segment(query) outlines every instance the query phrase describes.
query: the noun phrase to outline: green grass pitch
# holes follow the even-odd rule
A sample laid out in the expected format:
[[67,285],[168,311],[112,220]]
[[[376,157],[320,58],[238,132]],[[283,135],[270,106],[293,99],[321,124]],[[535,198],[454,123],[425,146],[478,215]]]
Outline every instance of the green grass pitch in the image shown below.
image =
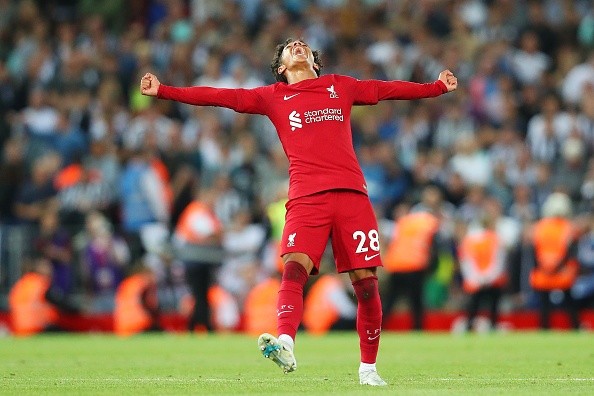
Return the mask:
[[99,395],[282,394],[337,395],[366,394],[440,395],[538,395],[553,394],[594,395],[594,338],[591,333],[521,333],[470,335],[386,333],[382,335],[378,365],[379,374],[390,384],[383,388],[362,387],[358,383],[358,341],[356,333],[346,332],[316,338],[299,333],[296,349],[298,368],[296,372],[285,375],[270,361],[262,357],[257,349],[256,338],[238,335],[152,334],[123,339],[108,335],[47,335],[21,339],[7,337],[0,339],[0,395],[66,395]]

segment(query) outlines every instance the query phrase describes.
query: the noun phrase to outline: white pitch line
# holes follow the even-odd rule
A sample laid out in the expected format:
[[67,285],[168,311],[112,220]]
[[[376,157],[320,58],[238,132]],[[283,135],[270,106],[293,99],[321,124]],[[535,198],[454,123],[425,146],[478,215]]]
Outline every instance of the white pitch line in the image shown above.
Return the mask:
[[431,378],[428,380],[441,381],[472,381],[476,382],[483,381],[516,381],[518,382],[533,381],[579,381],[594,382],[594,378],[467,378],[462,377],[458,378]]
[[[212,382],[263,382],[261,383],[267,382],[267,380],[261,379],[247,379],[242,377],[226,378],[194,378],[190,379],[182,378],[158,377],[156,378],[44,378],[26,379],[25,382],[54,382],[58,383],[63,382],[170,382],[189,383]],[[296,382],[313,382],[311,381],[323,382],[328,381],[328,379],[316,378],[291,377],[291,381]],[[19,382],[23,381],[23,378],[15,377],[5,378],[5,380],[19,381]]]

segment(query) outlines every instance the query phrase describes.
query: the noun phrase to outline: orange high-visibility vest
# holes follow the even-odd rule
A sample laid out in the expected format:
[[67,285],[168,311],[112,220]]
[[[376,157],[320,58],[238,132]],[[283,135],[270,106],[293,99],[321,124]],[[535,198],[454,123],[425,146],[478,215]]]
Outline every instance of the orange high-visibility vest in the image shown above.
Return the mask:
[[222,227],[220,222],[213,212],[204,204],[197,201],[193,201],[185,208],[181,215],[175,230],[175,237],[187,243],[194,244],[201,244],[209,237],[221,231]]
[[[469,265],[471,267],[469,272],[483,275],[494,270],[496,266],[502,264],[497,261],[502,260],[503,248],[496,232],[490,230],[486,230],[478,233],[465,236],[462,241],[459,250],[459,254],[461,265]],[[464,277],[463,282],[463,288],[468,293],[473,293],[483,286],[500,287],[504,286],[506,279],[505,269],[502,266],[500,274],[493,279],[489,285],[480,285],[477,280],[470,277]]]
[[277,325],[277,309],[276,305],[278,293],[280,289],[280,281],[275,278],[269,278],[252,289],[248,294],[245,301],[244,313],[245,319],[245,330],[248,334],[255,335],[265,332],[275,333]]
[[532,287],[536,290],[540,290],[544,291],[557,289],[566,290],[571,288],[578,274],[579,266],[576,260],[566,260],[566,255],[574,237],[574,231],[570,221],[562,218],[546,218],[541,220],[534,226],[533,239],[535,254],[536,265],[530,275],[530,282]]
[[340,280],[333,276],[329,275],[323,275],[311,287],[304,301],[304,308],[303,323],[306,329],[313,334],[320,335],[329,331],[332,326],[339,318],[339,313],[335,306],[329,301],[328,296],[337,289],[343,289]]
[[12,329],[16,335],[22,336],[35,334],[43,330],[48,326],[56,323],[58,316],[58,312],[56,308],[44,298],[51,284],[51,278],[41,274],[31,272],[26,274],[18,281],[13,286],[9,294],[9,300],[10,314],[12,325]]
[[383,261],[384,267],[388,272],[410,272],[423,270],[428,266],[430,257],[432,240],[439,227],[439,222],[437,218],[429,213],[421,212],[407,214],[399,219],[395,227],[395,232]]
[[[209,305],[211,308],[211,321],[216,330],[231,330],[236,327],[239,321],[239,310],[235,298],[221,286],[215,285],[208,289],[207,297]],[[237,316],[232,318],[235,323],[225,323],[226,321],[220,316],[229,311]]]
[[[155,286],[155,281],[152,275],[144,273],[140,273],[131,276],[122,281],[116,290],[114,315],[114,330],[116,334],[123,336],[127,336],[150,329],[153,324],[152,316],[146,310],[142,302],[142,298],[143,294],[146,290]],[[149,303],[156,306],[157,304],[156,293],[149,297]]]

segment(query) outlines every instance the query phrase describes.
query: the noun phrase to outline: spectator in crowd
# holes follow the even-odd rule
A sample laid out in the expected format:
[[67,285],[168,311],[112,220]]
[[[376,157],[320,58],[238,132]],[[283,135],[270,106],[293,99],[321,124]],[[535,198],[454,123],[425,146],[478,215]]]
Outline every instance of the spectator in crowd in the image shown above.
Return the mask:
[[523,84],[532,84],[540,81],[543,75],[549,67],[551,61],[547,55],[540,51],[540,40],[538,35],[535,31],[529,30],[525,30],[521,35],[519,39],[520,42],[518,50],[512,55],[511,64],[515,77]]
[[513,190],[513,200],[509,210],[509,215],[523,225],[528,225],[538,219],[538,209],[533,200],[532,191],[528,185],[522,184],[517,184]]
[[62,159],[62,165],[66,166],[73,162],[80,154],[88,151],[87,146],[87,140],[80,128],[73,124],[66,111],[59,112],[55,135],[52,142],[52,147],[55,149]]
[[562,161],[555,167],[555,171],[552,176],[555,188],[561,188],[569,195],[572,200],[576,201],[580,199],[581,187],[586,170],[585,156],[586,152],[583,142],[580,138],[572,137],[564,141],[562,149]]
[[587,223],[586,232],[579,238],[577,246],[577,257],[580,267],[580,273],[577,278],[571,289],[571,294],[581,307],[591,306],[591,304],[594,299],[594,215],[590,213],[587,218]]
[[266,232],[263,226],[253,222],[251,213],[245,209],[235,214],[232,225],[224,231],[222,239],[222,247],[224,251],[224,256],[222,264],[217,276],[217,283],[234,296],[240,304],[242,304],[249,290],[261,281],[264,274],[260,271],[261,266],[260,255],[265,242]]
[[33,163],[30,176],[20,187],[15,198],[14,208],[17,219],[22,223],[37,224],[44,212],[51,210],[56,210],[58,206],[58,202],[56,198],[56,190],[53,184],[53,178],[54,174],[59,168],[59,157],[49,154],[38,159]]
[[573,123],[570,114],[562,110],[559,96],[554,92],[548,92],[541,100],[541,112],[530,119],[527,128],[527,133],[526,138],[532,153],[537,155],[537,159],[549,161],[555,160],[561,145],[570,134],[573,127]]
[[165,187],[161,179],[151,165],[148,151],[143,150],[134,151],[132,156],[128,161],[122,172],[119,188],[122,213],[122,227],[131,249],[133,258],[139,258],[142,252],[140,237],[140,232],[143,226],[160,222],[168,225],[169,215],[169,209],[164,198]]
[[576,106],[581,102],[585,89],[587,85],[594,85],[594,54],[590,54],[585,62],[576,65],[564,76],[562,88],[562,94],[565,101],[571,105]]
[[214,208],[216,214],[225,227],[231,227],[231,226],[236,215],[240,211],[248,209],[248,203],[245,196],[241,195],[238,190],[233,187],[229,175],[225,173],[220,173],[215,178],[213,184],[213,188],[216,194],[216,200]]
[[57,212],[51,210],[44,213],[40,220],[40,225],[39,234],[34,242],[36,251],[51,263],[53,276],[52,281],[52,287],[64,295],[69,295],[74,291],[73,250],[70,236],[67,230],[61,226]]
[[469,138],[458,140],[455,154],[452,157],[449,164],[453,172],[459,173],[467,185],[473,185],[486,186],[491,177],[492,167],[488,156],[487,156],[479,150],[477,139]]
[[40,143],[44,141],[48,143],[50,139],[43,139],[53,137],[58,129],[59,119],[59,113],[55,107],[51,106],[48,100],[48,92],[41,88],[36,88],[30,93],[29,100],[29,105],[22,111],[22,121],[25,131],[34,139]]
[[87,214],[93,211],[108,211],[113,193],[109,188],[110,186],[102,180],[101,174],[81,164],[78,168],[77,176],[67,184],[62,186],[57,196],[60,206],[59,210],[62,221],[70,226],[75,230],[79,230],[83,227]]
[[552,165],[544,162],[539,162],[541,163],[536,164],[536,178],[535,183],[533,187],[534,193],[533,199],[538,210],[538,217],[542,216],[540,210],[546,199],[553,191],[554,186],[554,182],[552,179]]
[[2,160],[0,163],[0,220],[4,223],[11,223],[15,221],[15,210],[13,203],[22,184],[25,178],[25,171],[24,152],[25,146],[22,141],[15,139],[10,139],[4,142],[2,153]]
[[92,310],[96,312],[110,312],[114,306],[114,295],[119,284],[123,278],[131,258],[129,248],[124,240],[114,234],[112,227],[106,217],[99,212],[93,211],[86,216],[84,243],[81,253],[81,269],[83,280],[92,299]]
[[464,102],[457,98],[448,98],[448,103],[445,107],[443,115],[438,119],[433,138],[433,142],[434,146],[444,149],[449,152],[453,150],[458,140],[462,139],[471,138],[475,129],[475,123],[471,117],[465,112]]

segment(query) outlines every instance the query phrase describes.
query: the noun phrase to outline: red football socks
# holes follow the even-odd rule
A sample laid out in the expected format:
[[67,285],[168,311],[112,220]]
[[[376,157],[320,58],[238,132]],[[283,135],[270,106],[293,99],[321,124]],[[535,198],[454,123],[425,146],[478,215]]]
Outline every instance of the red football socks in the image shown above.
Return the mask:
[[352,282],[358,302],[357,317],[357,331],[359,335],[360,341],[361,362],[371,364],[375,363],[377,358],[381,328],[382,317],[382,313],[380,297],[378,289],[378,280],[376,276],[372,276]]
[[308,274],[305,268],[297,262],[290,261],[285,263],[282,277],[281,286],[278,294],[277,311],[277,329],[279,335],[286,334],[295,339],[296,334],[303,315],[303,294],[304,286],[308,279]]

